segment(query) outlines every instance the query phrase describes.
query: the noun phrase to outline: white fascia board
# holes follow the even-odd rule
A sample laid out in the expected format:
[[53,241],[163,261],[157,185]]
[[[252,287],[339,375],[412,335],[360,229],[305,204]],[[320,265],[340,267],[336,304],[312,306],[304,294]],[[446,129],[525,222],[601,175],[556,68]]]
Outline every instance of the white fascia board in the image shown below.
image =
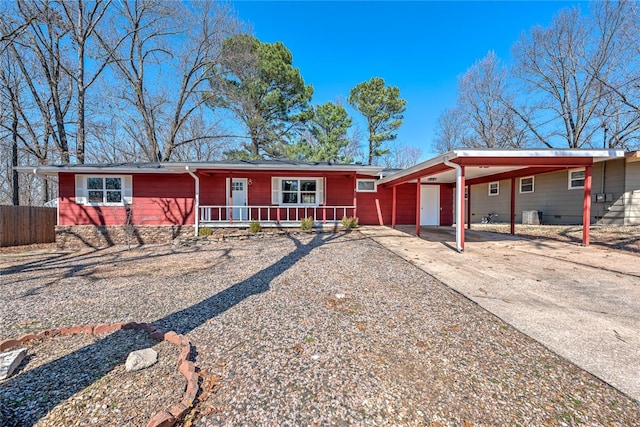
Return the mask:
[[163,174],[182,173],[186,172],[185,170],[177,171],[177,170],[162,168],[150,168],[123,166],[68,166],[63,165],[59,166],[27,166],[15,167],[14,170],[24,173],[31,173],[39,175],[56,175],[60,173],[93,174],[127,174],[140,173]]
[[192,171],[196,169],[199,170],[249,170],[266,171],[270,170],[287,171],[307,171],[326,172],[335,171],[354,172],[374,176],[379,174],[384,168],[380,166],[354,165],[316,165],[276,163],[257,164],[245,163],[172,163],[162,165],[172,169],[189,167]]
[[455,152],[451,151],[440,156],[430,159],[408,168],[389,175],[385,177],[378,181],[378,184],[383,184],[387,182],[395,180],[414,173],[424,169],[443,163],[445,159],[451,160],[459,156]]
[[518,150],[514,149],[506,150],[494,150],[490,149],[480,150],[476,149],[474,150],[453,150],[451,153],[455,154],[455,157],[504,157],[508,158],[521,157],[582,157],[605,158],[611,158],[624,157],[624,150],[606,149],[538,149]]
[[268,164],[259,165],[253,164],[218,163],[166,163],[153,166],[107,165],[62,165],[40,166],[25,166],[15,167],[14,170],[23,173],[31,173],[41,175],[55,175],[62,173],[94,174],[99,173],[130,174],[134,173],[151,174],[172,174],[194,172],[198,170],[245,170],[266,171],[270,170],[291,171],[326,172],[334,171],[355,172],[362,175],[377,176],[385,168],[377,166],[349,165],[302,165]]

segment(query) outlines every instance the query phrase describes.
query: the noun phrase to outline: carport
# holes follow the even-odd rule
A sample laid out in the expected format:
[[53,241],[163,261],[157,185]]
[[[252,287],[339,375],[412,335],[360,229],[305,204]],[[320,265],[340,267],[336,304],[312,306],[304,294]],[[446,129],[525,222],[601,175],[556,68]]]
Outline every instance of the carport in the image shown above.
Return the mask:
[[470,197],[465,201],[465,190],[473,185],[502,180],[511,180],[510,226],[511,234],[515,233],[515,179],[577,168],[585,168],[585,177],[582,216],[583,233],[582,241],[585,246],[589,245],[589,237],[591,202],[592,167],[595,162],[624,157],[624,150],[562,150],[548,149],[526,150],[486,150],[454,150],[384,178],[378,183],[384,188],[392,187],[392,227],[396,228],[397,198],[397,186],[407,183],[416,183],[416,235],[420,236],[421,216],[421,188],[426,185],[450,186],[455,188],[455,212],[454,221],[456,232],[456,248],[459,253],[464,251],[465,238],[464,234],[465,224],[471,225],[469,215],[471,202]]

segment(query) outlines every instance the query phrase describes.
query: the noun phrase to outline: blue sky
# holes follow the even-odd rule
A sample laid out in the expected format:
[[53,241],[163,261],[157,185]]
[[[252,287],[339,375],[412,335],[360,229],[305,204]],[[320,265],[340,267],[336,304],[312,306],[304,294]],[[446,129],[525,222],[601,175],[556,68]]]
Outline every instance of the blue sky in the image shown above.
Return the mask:
[[[398,133],[398,144],[421,147],[424,159],[434,156],[431,148],[436,121],[442,109],[455,105],[457,80],[474,62],[493,49],[504,62],[509,63],[511,46],[523,32],[535,25],[547,26],[556,12],[563,7],[580,5],[585,14],[588,6],[585,2],[531,1],[468,2],[456,1],[441,2],[427,1],[394,2],[282,1],[237,1],[232,3],[239,18],[251,25],[254,35],[264,42],[282,41],[293,54],[294,66],[299,68],[306,83],[314,85],[313,105],[338,100],[345,101],[354,85],[374,77],[382,77],[388,84],[400,87],[401,96],[408,101],[404,123]],[[366,126],[356,111],[350,111],[365,136]]]

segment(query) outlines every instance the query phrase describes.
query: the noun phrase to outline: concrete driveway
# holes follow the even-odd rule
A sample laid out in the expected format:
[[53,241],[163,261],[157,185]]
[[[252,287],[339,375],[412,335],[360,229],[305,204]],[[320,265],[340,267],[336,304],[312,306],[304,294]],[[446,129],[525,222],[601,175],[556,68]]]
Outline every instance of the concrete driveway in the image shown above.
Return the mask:
[[500,234],[468,230],[464,254],[454,252],[455,236],[452,228],[424,228],[421,232],[422,238],[415,237],[415,227],[408,227],[405,232],[384,227],[360,227],[362,233],[418,267],[557,353],[640,402],[640,256],[596,247],[586,247],[546,240],[528,240]]

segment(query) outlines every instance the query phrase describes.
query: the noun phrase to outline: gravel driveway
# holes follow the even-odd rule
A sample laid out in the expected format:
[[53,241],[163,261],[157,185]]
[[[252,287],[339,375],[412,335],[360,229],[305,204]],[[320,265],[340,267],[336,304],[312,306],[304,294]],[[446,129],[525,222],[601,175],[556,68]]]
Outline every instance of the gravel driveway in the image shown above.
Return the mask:
[[[126,250],[122,248],[65,254],[0,255],[0,339],[14,338],[28,332],[79,323],[152,322],[187,335],[196,347],[194,357],[203,377],[203,395],[186,422],[198,425],[640,425],[640,405],[552,352],[358,232],[346,234],[310,234],[220,242],[181,248],[162,246]],[[57,425],[51,413],[65,413],[77,425],[103,425],[117,408],[123,425],[145,425],[148,417],[131,405],[127,390],[137,390],[136,378],[120,374],[120,358],[110,364],[90,386],[69,383],[70,391],[7,403],[7,396],[26,385],[21,382],[40,356],[34,353],[20,374],[0,384],[0,396],[15,418],[26,412],[37,415],[38,425]],[[99,412],[92,405],[70,405],[88,393],[116,386],[122,393],[103,393]],[[172,387],[181,390],[175,379],[162,376],[153,387],[144,384],[146,400],[153,407],[154,394]],[[73,354],[83,351],[56,343],[47,351]],[[42,364],[40,381],[46,389],[48,363]],[[69,362],[68,369],[83,370]]]

